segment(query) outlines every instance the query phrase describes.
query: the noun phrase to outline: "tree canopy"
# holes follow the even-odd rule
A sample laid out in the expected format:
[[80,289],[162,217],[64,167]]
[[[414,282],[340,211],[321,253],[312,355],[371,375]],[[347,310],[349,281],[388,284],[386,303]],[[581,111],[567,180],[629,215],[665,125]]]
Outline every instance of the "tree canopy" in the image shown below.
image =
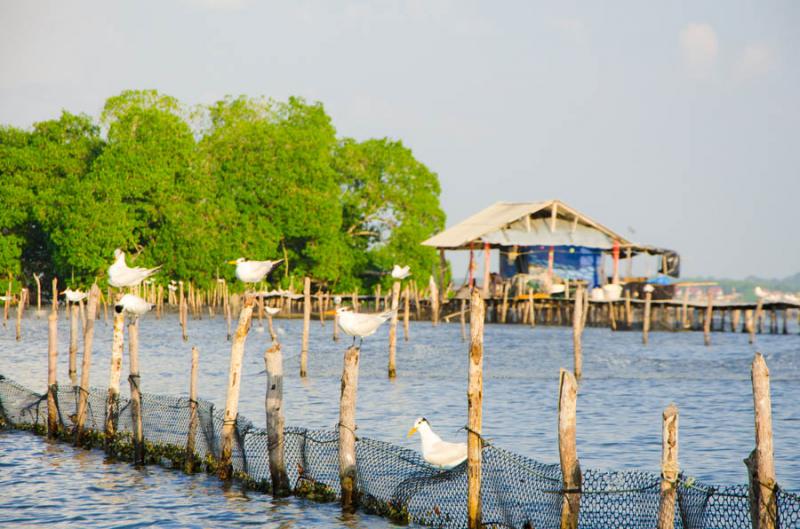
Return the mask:
[[178,278],[208,285],[218,277],[233,279],[233,268],[225,263],[240,256],[252,259],[287,259],[272,278],[286,282],[293,276],[309,275],[338,288],[365,287],[387,278],[380,274],[396,263],[407,265],[425,278],[437,264],[435,251],[418,243],[444,227],[438,178],[399,141],[384,138],[361,141],[339,137],[321,103],[309,103],[298,97],[283,101],[244,97],[226,98],[210,105],[188,108],[174,98],[152,90],[124,92],[107,100],[99,120],[66,112],[56,119],[35,124],[30,130],[0,126],[0,273],[27,276],[42,272],[82,285],[105,280],[105,271],[117,246],[129,254],[129,264],[143,266],[163,265],[160,282]]

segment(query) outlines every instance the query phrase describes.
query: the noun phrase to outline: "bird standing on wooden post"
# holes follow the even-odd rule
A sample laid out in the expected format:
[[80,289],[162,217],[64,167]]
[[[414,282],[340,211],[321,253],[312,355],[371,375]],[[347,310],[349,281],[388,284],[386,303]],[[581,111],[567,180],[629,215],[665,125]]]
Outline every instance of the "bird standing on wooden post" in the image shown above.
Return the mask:
[[282,259],[275,261],[268,260],[264,261],[249,261],[242,257],[228,262],[228,264],[236,264],[236,269],[235,274],[238,279],[245,283],[258,283],[264,280],[267,274],[276,266],[284,260]]
[[114,252],[115,260],[113,264],[108,268],[109,284],[115,288],[133,287],[138,286],[143,280],[157,272],[162,267],[160,266],[148,269],[141,267],[129,267],[125,261],[125,254],[121,249],[117,248]]
[[360,338],[359,349],[364,337],[374,334],[383,323],[389,320],[395,311],[391,310],[376,314],[360,313],[353,313],[349,307],[343,307],[335,310],[338,317],[338,324],[342,331],[353,337],[353,345],[355,345],[356,338]]

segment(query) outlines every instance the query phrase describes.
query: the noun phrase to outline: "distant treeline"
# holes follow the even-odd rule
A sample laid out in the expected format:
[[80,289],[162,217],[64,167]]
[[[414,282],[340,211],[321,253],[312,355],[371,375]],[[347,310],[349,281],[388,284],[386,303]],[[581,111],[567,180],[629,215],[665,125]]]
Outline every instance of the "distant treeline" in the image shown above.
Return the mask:
[[755,287],[759,286],[764,289],[772,291],[777,291],[793,293],[800,292],[800,273],[795,274],[781,279],[771,279],[749,276],[743,279],[731,279],[708,277],[682,278],[682,280],[689,281],[715,281],[728,293],[735,291],[741,293],[744,301],[751,302],[758,301],[754,291]]
[[439,203],[439,179],[399,141],[376,139],[361,142],[339,137],[323,106],[291,97],[286,103],[250,97],[228,98],[210,105],[188,108],[174,98],[152,91],[128,91],[107,100],[98,122],[88,116],[63,112],[60,118],[34,124],[31,130],[0,126],[0,273],[30,279],[33,272],[61,278],[69,285],[86,285],[98,278],[102,283],[117,246],[128,252],[131,266],[163,265],[160,281],[179,278],[207,285],[218,276],[233,279],[233,268],[225,262],[241,256],[251,259],[287,259],[272,277],[283,282],[307,274],[339,289],[369,286],[395,263],[410,265],[419,278],[427,278],[438,262],[434,250],[418,243],[444,227],[445,217]]

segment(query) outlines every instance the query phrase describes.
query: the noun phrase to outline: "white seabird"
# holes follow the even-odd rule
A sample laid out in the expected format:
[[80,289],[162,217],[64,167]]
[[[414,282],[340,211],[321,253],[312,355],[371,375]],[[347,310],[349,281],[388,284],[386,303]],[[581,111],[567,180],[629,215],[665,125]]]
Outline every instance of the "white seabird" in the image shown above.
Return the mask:
[[125,294],[115,305],[115,312],[120,313],[124,312],[139,317],[152,309],[154,305],[137,296],[130,294]]
[[380,313],[368,314],[370,313],[353,313],[349,307],[341,307],[336,310],[338,317],[338,323],[343,332],[353,337],[354,344],[356,336],[362,339],[375,333],[380,326],[390,318],[395,311],[390,310]]
[[162,266],[149,269],[140,267],[129,267],[125,261],[125,253],[119,248],[114,251],[115,258],[115,262],[108,268],[109,284],[114,287],[118,288],[127,287],[133,287],[139,285],[143,280],[157,272]]
[[410,266],[408,265],[401,267],[399,265],[395,264],[391,272],[392,278],[400,280],[404,279],[411,275],[410,270]]
[[458,465],[467,459],[467,444],[464,442],[458,443],[454,443],[443,441],[432,429],[427,419],[423,417],[417,419],[408,434],[410,438],[415,432],[419,432],[422,445],[422,452],[424,460],[430,464],[437,467],[447,469],[454,467]]
[[74,291],[68,288],[63,291],[63,293],[68,301],[73,303],[77,303],[81,301],[87,297],[87,294],[78,290]]
[[241,281],[245,283],[257,283],[263,280],[264,278],[275,266],[283,261],[283,259],[275,261],[248,261],[241,257],[227,263],[236,265],[236,277]]

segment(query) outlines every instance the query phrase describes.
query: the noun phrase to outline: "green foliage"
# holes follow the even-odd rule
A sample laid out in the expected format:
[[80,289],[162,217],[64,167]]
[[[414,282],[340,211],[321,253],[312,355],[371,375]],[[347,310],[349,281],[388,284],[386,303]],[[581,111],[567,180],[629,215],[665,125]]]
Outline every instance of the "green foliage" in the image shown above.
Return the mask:
[[158,281],[180,278],[208,285],[219,275],[233,281],[233,267],[224,263],[240,256],[252,259],[288,259],[271,279],[285,282],[307,274],[330,285],[346,289],[369,286],[395,263],[408,264],[423,282],[436,265],[435,252],[418,244],[444,226],[438,179],[401,142],[382,139],[360,141],[339,138],[322,105],[293,97],[284,102],[244,97],[224,99],[206,107],[186,108],[176,99],[153,90],[127,91],[108,99],[98,124],[88,116],[63,113],[59,119],[38,123],[29,131],[0,126],[0,274],[29,275],[40,272],[85,286],[98,278],[102,284],[115,247],[127,251],[129,264],[140,266],[163,265]]

